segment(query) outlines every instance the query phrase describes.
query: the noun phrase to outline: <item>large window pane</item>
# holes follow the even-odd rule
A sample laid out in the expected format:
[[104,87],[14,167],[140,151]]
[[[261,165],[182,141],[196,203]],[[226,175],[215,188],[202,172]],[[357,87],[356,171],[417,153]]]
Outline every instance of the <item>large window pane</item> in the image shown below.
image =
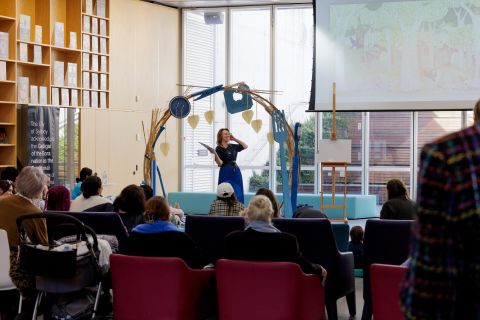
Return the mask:
[[447,134],[461,129],[461,111],[440,111],[438,112],[418,112],[418,142],[417,146],[420,151],[425,144],[430,142]]
[[75,183],[75,178],[79,171],[79,109],[69,108],[60,108],[59,119],[59,152],[58,167],[57,184],[66,186],[67,188],[72,189]]

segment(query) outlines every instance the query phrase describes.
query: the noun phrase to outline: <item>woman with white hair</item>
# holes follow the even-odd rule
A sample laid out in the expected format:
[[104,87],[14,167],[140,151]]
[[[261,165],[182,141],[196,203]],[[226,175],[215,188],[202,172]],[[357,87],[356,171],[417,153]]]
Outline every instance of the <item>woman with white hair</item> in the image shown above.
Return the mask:
[[[20,237],[17,228],[16,219],[21,216],[34,213],[41,213],[41,211],[34,203],[42,198],[43,189],[47,186],[49,179],[44,173],[41,168],[29,166],[23,168],[16,180],[16,194],[0,197],[0,229],[6,230],[10,249],[10,276],[13,282],[22,294],[25,299],[34,298],[35,291],[34,278],[26,274],[20,270],[17,262],[18,246],[20,243]],[[48,245],[48,238],[46,225],[44,219],[32,219],[24,222],[25,229],[29,238],[36,243]]]
[[231,233],[226,237],[225,250],[225,258],[237,260],[266,261],[293,262],[298,264],[305,273],[318,274],[322,279],[322,283],[324,283],[327,273],[325,269],[321,266],[310,262],[303,258],[298,246],[297,240],[295,236],[281,231],[274,227],[271,221],[274,212],[270,201],[265,195],[257,195],[252,198],[247,208],[240,213],[245,217],[247,225],[244,231],[236,231]]

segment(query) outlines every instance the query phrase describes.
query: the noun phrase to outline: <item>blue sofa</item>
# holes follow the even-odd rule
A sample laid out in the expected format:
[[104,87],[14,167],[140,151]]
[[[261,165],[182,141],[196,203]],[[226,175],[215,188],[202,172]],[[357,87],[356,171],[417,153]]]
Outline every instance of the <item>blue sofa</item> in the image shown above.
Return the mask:
[[[169,192],[168,197],[169,202],[172,206],[177,201],[186,214],[208,214],[211,204],[216,198],[215,192]],[[347,219],[354,219],[380,217],[376,210],[377,200],[377,195],[347,195]],[[297,205],[306,204],[318,209],[320,205],[320,196],[317,194],[298,194]],[[329,218],[343,218],[343,213],[342,209],[324,209],[325,212]],[[332,199],[332,195],[325,195],[324,198],[325,205],[331,204]],[[336,195],[336,204],[340,206],[343,202],[343,195]],[[251,198],[254,194],[248,192],[245,196],[245,204],[248,204]],[[277,193],[277,198],[280,203],[283,199],[283,196]]]

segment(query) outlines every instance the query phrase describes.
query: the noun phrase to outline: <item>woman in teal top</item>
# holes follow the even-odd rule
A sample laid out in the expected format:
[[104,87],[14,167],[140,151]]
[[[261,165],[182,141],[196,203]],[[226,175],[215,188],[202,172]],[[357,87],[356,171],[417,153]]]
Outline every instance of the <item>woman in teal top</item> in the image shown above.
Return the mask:
[[86,178],[92,175],[92,169],[88,168],[89,167],[85,167],[81,169],[80,174],[80,178],[77,178],[77,182],[73,189],[72,188],[71,196],[71,200],[73,200],[77,198],[82,192],[81,188],[83,181],[85,181]]

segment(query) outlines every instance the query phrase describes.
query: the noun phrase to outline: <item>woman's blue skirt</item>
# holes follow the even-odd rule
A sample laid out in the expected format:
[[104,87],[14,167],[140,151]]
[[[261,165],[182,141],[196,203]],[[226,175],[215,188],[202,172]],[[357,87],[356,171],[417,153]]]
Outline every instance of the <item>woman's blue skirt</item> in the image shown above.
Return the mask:
[[241,172],[238,166],[227,165],[221,167],[219,174],[218,184],[225,182],[227,182],[231,184],[233,188],[238,201],[244,203],[243,181]]

